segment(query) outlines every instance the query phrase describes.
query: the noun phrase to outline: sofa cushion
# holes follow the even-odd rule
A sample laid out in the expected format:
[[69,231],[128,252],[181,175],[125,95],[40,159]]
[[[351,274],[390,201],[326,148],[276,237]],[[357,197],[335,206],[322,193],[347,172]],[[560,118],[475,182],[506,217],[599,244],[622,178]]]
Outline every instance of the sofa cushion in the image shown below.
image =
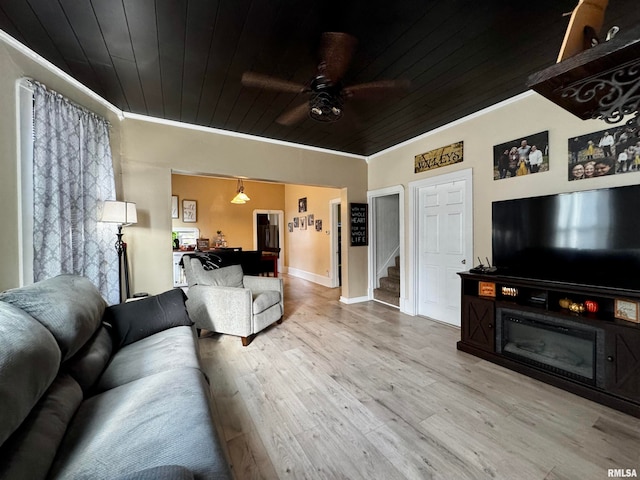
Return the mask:
[[200,261],[194,258],[190,259],[192,270],[196,277],[196,284],[210,286],[219,286],[239,288],[243,288],[243,270],[241,265],[232,265],[211,270],[204,270]]
[[182,290],[176,288],[158,295],[148,297],[138,300],[108,307],[105,312],[104,319],[105,323],[109,325],[112,331],[115,344],[119,347],[125,346],[158,332],[177,326],[190,326],[194,323],[190,319],[185,306],[185,295]]
[[262,291],[264,292],[253,293],[253,313],[256,314],[260,313],[269,308],[279,303],[281,299],[279,291]]
[[168,329],[124,347],[117,352],[96,385],[95,392],[101,392],[156,373],[173,369],[186,367],[199,368],[199,362],[196,351],[194,334],[191,328],[182,326]]
[[82,401],[82,392],[80,386],[68,375],[61,375],[55,379],[52,385],[19,428],[0,448],[0,478],[7,479],[45,479],[52,464],[55,455],[73,415]]
[[225,455],[221,447],[210,412],[208,386],[201,371],[191,368],[182,368],[156,374],[125,384],[92,397],[83,402],[69,426],[49,476],[58,479],[110,479],[149,468],[165,465],[181,465],[191,470],[195,479],[230,478]]
[[52,334],[42,325],[28,314],[14,306],[0,301],[0,445],[17,429],[56,377],[61,358],[61,352]]
[[45,326],[54,336],[61,350],[63,360],[68,359],[80,349],[99,327],[106,304],[96,287],[86,278],[74,275],[60,275],[55,277],[30,285],[0,293],[0,300],[14,305],[28,313]]
[[80,351],[65,363],[64,368],[78,383],[85,394],[90,390],[106,367],[112,355],[112,342],[111,337],[107,329],[103,325],[96,333],[85,345]]
[[139,471],[121,475],[112,480],[193,480],[194,476],[190,470],[184,467],[177,465],[161,465],[163,466],[153,467]]

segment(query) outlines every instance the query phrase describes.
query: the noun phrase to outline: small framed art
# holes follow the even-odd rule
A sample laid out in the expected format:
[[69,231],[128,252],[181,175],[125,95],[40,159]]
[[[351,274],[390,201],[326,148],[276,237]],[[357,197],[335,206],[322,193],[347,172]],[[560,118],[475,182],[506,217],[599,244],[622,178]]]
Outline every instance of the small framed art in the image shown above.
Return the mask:
[[171,218],[174,219],[178,219],[179,217],[178,200],[178,196],[176,195],[172,195],[171,198]]
[[621,299],[615,299],[614,314],[616,318],[636,323],[640,323],[640,320],[638,314],[639,310],[638,307],[638,302],[629,300]]
[[197,205],[195,200],[183,200],[182,202],[183,218],[183,222],[188,223],[193,223],[197,222]]

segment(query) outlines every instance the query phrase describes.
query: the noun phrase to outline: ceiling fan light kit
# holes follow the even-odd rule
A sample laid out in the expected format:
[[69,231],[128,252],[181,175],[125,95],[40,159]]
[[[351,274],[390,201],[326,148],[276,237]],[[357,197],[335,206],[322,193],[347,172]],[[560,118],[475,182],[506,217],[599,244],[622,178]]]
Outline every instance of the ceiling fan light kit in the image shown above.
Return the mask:
[[309,102],[309,117],[317,121],[324,122],[331,122],[336,121],[342,117],[343,111],[343,98],[339,87],[330,83],[327,78],[321,75],[315,78],[312,84],[312,90]]

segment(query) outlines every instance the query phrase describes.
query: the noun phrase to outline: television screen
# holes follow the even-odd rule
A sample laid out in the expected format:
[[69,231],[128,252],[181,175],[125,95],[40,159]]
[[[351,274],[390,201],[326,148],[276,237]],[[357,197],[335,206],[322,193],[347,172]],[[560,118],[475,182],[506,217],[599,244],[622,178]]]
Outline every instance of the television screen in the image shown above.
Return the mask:
[[640,290],[640,214],[634,210],[640,206],[640,185],[629,186],[493,202],[492,211],[492,247],[493,263],[502,275],[541,279],[586,285],[613,287]]

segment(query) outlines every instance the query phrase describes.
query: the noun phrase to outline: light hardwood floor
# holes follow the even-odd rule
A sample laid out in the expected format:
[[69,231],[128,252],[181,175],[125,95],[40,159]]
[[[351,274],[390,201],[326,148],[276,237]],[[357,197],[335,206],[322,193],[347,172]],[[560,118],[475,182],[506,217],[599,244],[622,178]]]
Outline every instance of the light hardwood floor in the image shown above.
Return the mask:
[[640,476],[640,420],[455,350],[460,330],[419,317],[407,316],[390,307],[374,302],[346,305],[339,302],[339,289],[329,289],[285,275],[285,321],[260,333],[248,347],[242,347],[239,337],[210,335],[200,339],[203,366],[210,377],[214,412],[236,479],[282,478],[303,479],[533,479],[606,479],[608,468],[635,468]]

